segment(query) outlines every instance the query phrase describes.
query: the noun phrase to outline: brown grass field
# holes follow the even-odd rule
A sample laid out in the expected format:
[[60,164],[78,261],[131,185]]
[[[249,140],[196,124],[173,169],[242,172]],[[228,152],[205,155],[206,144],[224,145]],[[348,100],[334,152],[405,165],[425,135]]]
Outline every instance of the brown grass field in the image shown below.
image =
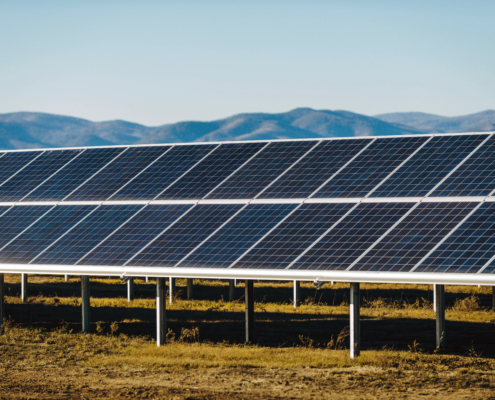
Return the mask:
[[255,284],[256,344],[244,345],[244,284],[238,284],[235,302],[223,300],[228,296],[228,282],[195,280],[194,301],[184,300],[185,282],[179,280],[175,302],[167,308],[168,344],[157,349],[155,339],[155,284],[137,280],[135,287],[136,300],[127,303],[126,288],[117,279],[91,279],[91,306],[92,334],[81,334],[80,283],[78,277],[64,283],[63,277],[30,276],[28,303],[20,302],[20,275],[6,275],[6,321],[0,335],[0,399],[82,399],[105,398],[134,399],[242,399],[322,398],[351,399],[434,397],[438,398],[495,399],[495,313],[491,309],[491,287],[446,286],[446,349],[435,349],[435,315],[432,309],[432,287],[425,285],[390,285],[362,284],[361,332],[363,349],[361,357],[351,360],[347,333],[349,324],[349,284],[326,284],[317,292],[312,283],[303,283],[301,289],[303,304],[295,310],[292,305],[292,283],[259,282]]

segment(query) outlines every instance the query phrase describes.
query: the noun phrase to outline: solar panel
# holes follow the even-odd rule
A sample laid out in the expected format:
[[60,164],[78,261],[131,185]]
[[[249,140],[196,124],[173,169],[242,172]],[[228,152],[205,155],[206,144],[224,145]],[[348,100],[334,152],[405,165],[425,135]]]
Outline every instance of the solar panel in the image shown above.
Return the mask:
[[311,203],[309,204],[303,204],[275,229],[255,246],[236,263],[231,268],[252,268],[261,269],[269,268],[282,269],[286,268],[309,246],[323,234],[352,208],[355,204],[338,203],[316,204]]
[[201,204],[195,206],[191,211],[184,216],[175,224],[168,229],[160,236],[143,248],[141,252],[126,265],[149,266],[173,266],[202,242],[232,216],[241,209],[243,205],[237,204]]
[[451,171],[486,139],[488,135],[477,135],[461,136],[444,136],[434,137],[414,156],[371,195],[371,197],[423,197],[432,189]]
[[[71,264],[73,265],[90,251],[106,237],[144,206],[142,205],[127,204],[123,205],[107,205],[99,206],[60,240],[32,262],[34,264]],[[70,206],[56,206],[59,207],[72,207]]]
[[352,271],[395,271],[406,272],[410,270],[447,234],[478,204],[471,202],[462,203],[458,202],[444,203],[422,203],[416,208],[385,237],[379,242],[362,258],[352,267]]
[[246,207],[208,240],[204,243],[183,261],[178,265],[181,267],[204,267],[227,268],[238,258],[245,252],[251,248],[256,242],[295,208],[297,204],[251,204]]
[[477,273],[492,258],[495,253],[495,203],[484,203],[442,244],[422,263],[418,267],[414,272],[437,272],[460,273]]
[[[18,236],[13,241],[3,248],[0,253],[2,262],[17,263],[27,263],[32,259],[39,254],[76,224],[90,212],[96,206],[82,205],[75,205],[73,206],[62,206],[54,207],[39,220]],[[39,208],[44,206],[35,206]]]
[[412,207],[415,203],[365,203],[360,205],[355,209],[341,222],[318,242],[307,253],[291,266],[291,269],[336,270],[344,270],[349,266],[382,235]]
[[255,197],[264,189],[297,161],[307,152],[319,142],[316,141],[304,141],[300,142],[277,142],[271,143],[259,154],[240,170],[206,197],[208,199],[250,199]]
[[43,153],[39,151],[30,151],[28,152],[13,152],[5,153],[1,154],[0,161],[0,185],[3,184],[17,172],[19,171],[34,159]]
[[100,148],[96,149],[87,149],[75,160],[55,174],[35,190],[31,192],[28,196],[24,198],[24,201],[60,201],[64,199],[68,196],[94,174],[104,167],[126,149],[124,148]]
[[200,199],[204,197],[243,164],[264,147],[267,143],[238,143],[236,144],[223,144],[197,166],[193,168],[155,199]]
[[6,182],[0,188],[0,201],[19,201],[25,196],[53,174],[82,152],[82,150],[64,150],[60,151],[48,151],[44,152],[37,158],[33,160],[14,176]]
[[363,197],[367,194],[405,160],[429,138],[421,135],[416,137],[390,138],[377,140],[373,143],[358,157],[341,172],[313,196],[313,198],[350,198]]
[[307,198],[342,167],[371,142],[371,139],[360,139],[358,140],[345,140],[325,141],[318,145],[308,156],[304,158],[272,185],[265,190],[258,198],[262,199],[277,198]]
[[82,265],[124,265],[128,260],[153,239],[167,228],[193,206],[189,204],[171,204],[169,205],[149,205],[145,206],[139,211],[127,222],[105,239],[92,250],[82,259],[76,263]]
[[69,201],[90,201],[107,200],[116,192],[135,177],[144,169],[169,150],[171,146],[158,146],[156,147],[140,147],[130,148],[119,156],[118,158],[70,195],[67,199]]
[[440,186],[430,196],[488,196],[495,188],[495,137],[492,137]]
[[179,178],[215,149],[218,145],[193,145],[189,146],[175,146],[162,157],[121,190],[112,196],[112,200],[149,200],[154,198],[159,195]]

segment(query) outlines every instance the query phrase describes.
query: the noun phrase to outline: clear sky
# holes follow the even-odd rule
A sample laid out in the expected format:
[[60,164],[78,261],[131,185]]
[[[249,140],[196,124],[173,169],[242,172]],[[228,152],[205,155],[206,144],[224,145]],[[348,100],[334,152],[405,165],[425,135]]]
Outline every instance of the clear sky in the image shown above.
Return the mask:
[[298,107],[321,109],[343,109],[369,115],[401,111],[420,111],[445,115],[461,115],[495,108],[495,0],[440,1],[235,1],[90,1],[52,1],[0,0],[0,113],[20,111],[37,111],[76,116],[96,120],[123,119],[149,125],[156,125],[186,120],[212,120],[243,112],[282,112]]

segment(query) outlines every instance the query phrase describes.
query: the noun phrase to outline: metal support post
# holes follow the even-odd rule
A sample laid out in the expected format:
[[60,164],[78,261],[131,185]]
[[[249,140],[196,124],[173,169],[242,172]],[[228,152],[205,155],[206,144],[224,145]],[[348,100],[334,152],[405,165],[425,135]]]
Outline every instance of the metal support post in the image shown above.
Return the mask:
[[437,302],[437,294],[436,289],[437,285],[435,283],[433,286],[433,309],[435,313],[437,310],[436,306]]
[[495,311],[495,286],[492,286],[492,310]]
[[176,288],[176,278],[169,277],[169,304],[172,304],[173,300],[173,296],[175,292]]
[[188,278],[186,281],[187,283],[187,300],[192,300],[193,296],[193,280],[192,278]]
[[127,282],[127,296],[128,302],[133,301],[134,299],[134,278],[131,277]]
[[255,331],[254,322],[254,289],[253,280],[245,280],[245,310],[246,314],[245,318],[246,318],[245,322],[246,334],[246,343],[254,342]]
[[149,281],[149,279],[147,275],[145,278],[145,282],[148,283]]
[[156,297],[156,312],[157,338],[157,346],[160,347],[166,343],[166,299],[165,282],[165,278],[160,277],[156,279],[156,290],[157,288]]
[[354,358],[360,355],[361,344],[360,341],[360,288],[359,283],[350,283],[350,358]]
[[4,274],[0,272],[0,329],[2,326],[4,321],[5,315],[4,295],[5,291],[4,284]]
[[293,291],[293,301],[294,309],[296,309],[300,304],[300,281],[294,280]]
[[85,275],[81,277],[81,285],[82,307],[82,333],[90,333],[90,285],[89,276]]
[[26,302],[28,299],[28,287],[27,289],[28,282],[28,275],[24,273],[22,273],[21,276],[21,300],[22,302]]
[[435,285],[436,305],[435,309],[436,315],[436,344],[437,348],[443,348],[445,345],[445,294],[444,285],[439,285]]
[[229,300],[230,302],[234,301],[235,287],[235,281],[234,279],[230,279],[229,282]]
[[69,278],[69,275],[65,274],[65,282],[68,282]]

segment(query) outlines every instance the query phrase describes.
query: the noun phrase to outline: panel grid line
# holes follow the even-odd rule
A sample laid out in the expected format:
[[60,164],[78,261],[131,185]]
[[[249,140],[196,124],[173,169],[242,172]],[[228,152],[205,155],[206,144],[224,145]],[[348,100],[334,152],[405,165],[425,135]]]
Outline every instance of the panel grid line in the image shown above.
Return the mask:
[[34,158],[20,169],[17,171],[7,179],[4,182],[0,183],[0,187],[2,186],[9,181],[26,168],[32,163],[35,161],[47,151],[41,151],[39,155]]

